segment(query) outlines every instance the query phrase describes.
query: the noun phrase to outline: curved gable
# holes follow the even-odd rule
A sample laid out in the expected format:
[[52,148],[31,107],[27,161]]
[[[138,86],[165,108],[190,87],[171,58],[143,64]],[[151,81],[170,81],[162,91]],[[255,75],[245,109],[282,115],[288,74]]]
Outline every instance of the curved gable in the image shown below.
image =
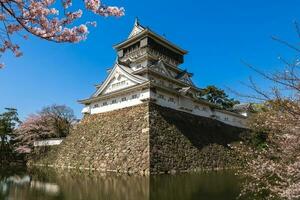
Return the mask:
[[94,94],[93,97],[97,97],[101,94],[106,94],[112,92],[129,87],[135,85],[140,84],[146,81],[143,77],[137,76],[134,75],[130,73],[129,69],[124,69],[127,68],[118,64],[115,64],[114,68],[113,68],[108,76],[104,82],[97,90]]

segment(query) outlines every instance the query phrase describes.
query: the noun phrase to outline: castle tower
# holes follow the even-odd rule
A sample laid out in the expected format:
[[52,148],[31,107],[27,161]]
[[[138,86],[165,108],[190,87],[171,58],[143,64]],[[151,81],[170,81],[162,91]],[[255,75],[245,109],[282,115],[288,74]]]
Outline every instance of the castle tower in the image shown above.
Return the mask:
[[191,78],[192,74],[181,68],[186,51],[173,44],[151,30],[143,26],[136,20],[129,36],[126,40],[114,46],[117,53],[117,58],[112,68],[108,70],[108,75],[102,84],[96,85],[96,90],[92,96],[79,102],[85,105],[83,111],[84,117],[72,132],[64,141],[54,155],[45,158],[41,163],[49,163],[53,166],[95,170],[101,171],[129,173],[138,173],[146,175],[187,171],[193,171],[201,169],[239,167],[240,161],[233,151],[227,145],[240,140],[240,134],[245,126],[245,117],[236,113],[216,109],[214,105],[198,98],[199,89],[194,85]]
[[137,18],[128,37],[125,41],[114,45],[117,55],[117,59],[112,68],[108,70],[109,74],[103,83],[96,86],[96,90],[92,97],[78,101],[86,106],[81,112],[85,114],[94,114],[107,112],[128,107],[135,106],[147,101],[151,101],[158,105],[189,113],[195,115],[202,116],[215,119],[234,126],[241,127],[245,126],[243,117],[235,113],[215,109],[215,105],[212,104],[199,98],[199,93],[200,89],[196,87],[191,78],[193,74],[179,67],[184,61],[184,55],[188,52],[184,50],[148,28],[141,25]]
[[[129,35],[128,39],[114,46],[118,54],[118,58],[123,62],[128,62],[132,63],[131,67],[135,68],[137,66],[141,67],[145,67],[149,66],[153,64],[159,60],[161,60],[166,64],[173,68],[177,68],[179,64],[183,64],[184,55],[188,52],[173,44],[161,36],[152,31],[148,28],[143,27],[136,18],[132,31]],[[176,69],[175,72],[179,72]]]

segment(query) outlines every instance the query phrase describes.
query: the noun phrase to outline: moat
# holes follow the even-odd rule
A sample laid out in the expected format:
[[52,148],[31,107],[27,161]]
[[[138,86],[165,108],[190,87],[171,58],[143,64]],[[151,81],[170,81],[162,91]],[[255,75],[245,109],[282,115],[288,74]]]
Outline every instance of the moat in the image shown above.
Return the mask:
[[193,174],[163,175],[148,177],[108,174],[82,173],[80,174],[72,172],[58,172],[50,169],[41,171],[37,169],[28,170],[20,168],[18,169],[9,168],[0,170],[0,199],[7,200],[55,200],[120,200],[149,200],[147,199],[164,200],[233,200],[239,195],[240,189],[239,178],[235,176],[232,171],[205,172]]

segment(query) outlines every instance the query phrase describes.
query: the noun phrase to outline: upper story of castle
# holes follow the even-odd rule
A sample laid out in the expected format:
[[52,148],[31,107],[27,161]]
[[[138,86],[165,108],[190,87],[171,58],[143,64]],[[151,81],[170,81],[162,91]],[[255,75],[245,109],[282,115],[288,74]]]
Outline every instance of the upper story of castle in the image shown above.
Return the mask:
[[180,63],[181,65],[184,61],[184,55],[188,52],[174,44],[169,41],[163,37],[157,34],[148,28],[143,26],[139,23],[138,19],[136,19],[133,27],[127,39],[124,41],[115,45],[114,48],[116,49],[119,59],[124,62],[128,62],[132,63],[133,68],[145,67],[150,65],[154,63],[160,59],[166,64],[172,67],[177,68]]
[[181,69],[180,66],[184,61],[184,56],[188,52],[169,41],[165,38],[146,27],[142,26],[137,18],[134,23],[133,27],[127,39],[113,46],[117,53],[117,60],[118,64],[130,69],[134,74],[142,76],[148,79],[152,79],[151,78],[148,73],[156,73],[156,76],[167,79],[172,82],[178,82],[180,87],[190,86],[194,86],[191,78],[193,74]]
[[108,74],[107,78],[101,83],[96,85],[96,92],[89,98],[80,102],[84,103],[88,103],[100,98],[101,96],[111,94],[115,92],[147,83],[151,83],[152,86],[163,87],[171,92],[179,93],[183,91],[192,96],[196,97],[198,89],[193,83],[191,78],[193,74],[180,68],[180,64],[182,64],[184,60],[184,56],[187,52],[151,30],[141,25],[137,18],[127,39],[124,41],[113,46],[117,53],[117,58],[112,68],[107,70]]

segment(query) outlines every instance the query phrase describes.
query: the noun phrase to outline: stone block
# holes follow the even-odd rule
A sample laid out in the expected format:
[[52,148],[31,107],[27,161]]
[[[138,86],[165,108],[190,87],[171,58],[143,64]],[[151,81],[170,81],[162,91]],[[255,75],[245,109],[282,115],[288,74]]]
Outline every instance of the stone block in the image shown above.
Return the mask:
[[233,127],[212,119],[193,115],[186,113],[159,106],[153,103],[143,103],[143,104],[110,112],[85,116],[78,125],[58,148],[54,151],[50,151],[42,158],[36,161],[36,164],[50,163],[56,166],[68,166],[68,168],[89,169],[93,168],[102,171],[147,175],[154,174],[193,171],[201,169],[222,168],[227,168],[239,166],[242,160],[236,155],[232,149],[228,148],[228,144],[241,140],[240,136],[245,130]]

